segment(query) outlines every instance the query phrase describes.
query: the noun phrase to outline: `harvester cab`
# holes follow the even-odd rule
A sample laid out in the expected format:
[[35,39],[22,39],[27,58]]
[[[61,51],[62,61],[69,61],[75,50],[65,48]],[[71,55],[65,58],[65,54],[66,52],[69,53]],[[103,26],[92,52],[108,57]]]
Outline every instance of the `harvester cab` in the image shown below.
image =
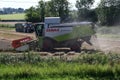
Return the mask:
[[35,28],[35,32],[37,37],[42,36],[43,36],[43,30],[44,32],[43,28],[44,30],[44,24],[43,23],[40,23],[35,25],[36,27]]
[[36,36],[38,40],[38,44],[40,48],[41,49],[47,51],[52,50],[54,48],[64,47],[68,47],[73,51],[81,51],[81,46],[83,42],[86,42],[91,45],[93,44],[90,42],[91,36],[95,34],[94,25],[92,22],[80,22],[76,23],[78,22],[72,23],[62,23],[61,25],[60,20],[60,18],[58,17],[46,17],[44,21],[46,22],[42,23],[36,23],[34,27],[35,29]]
[[61,24],[60,23],[60,18],[58,17],[47,17],[46,16],[45,21],[44,23],[35,23],[35,27],[34,27],[37,38],[39,36],[45,36],[45,32],[47,32],[45,30],[49,28],[53,25]]

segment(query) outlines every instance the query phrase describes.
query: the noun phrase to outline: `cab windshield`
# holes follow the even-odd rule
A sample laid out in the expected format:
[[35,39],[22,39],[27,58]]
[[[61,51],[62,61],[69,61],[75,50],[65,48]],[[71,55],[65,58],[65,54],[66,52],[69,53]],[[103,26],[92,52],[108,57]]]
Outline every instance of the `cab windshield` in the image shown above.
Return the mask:
[[43,36],[43,34],[44,24],[36,24],[35,26],[35,30],[36,36]]

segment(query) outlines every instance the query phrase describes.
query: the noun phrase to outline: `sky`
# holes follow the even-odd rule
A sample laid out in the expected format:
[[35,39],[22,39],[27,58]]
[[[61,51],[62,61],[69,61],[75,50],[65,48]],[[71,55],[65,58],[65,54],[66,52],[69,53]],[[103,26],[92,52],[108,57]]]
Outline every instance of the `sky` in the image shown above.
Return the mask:
[[[32,6],[36,7],[35,6],[39,4],[37,3],[41,0],[0,0],[0,8],[8,7],[15,8],[22,8],[27,9],[31,7]],[[71,3],[72,9],[75,9],[75,5],[74,7],[76,0],[67,0]],[[97,6],[100,1],[101,0],[95,0],[95,4],[94,4],[93,8]],[[49,0],[44,0],[47,1]]]

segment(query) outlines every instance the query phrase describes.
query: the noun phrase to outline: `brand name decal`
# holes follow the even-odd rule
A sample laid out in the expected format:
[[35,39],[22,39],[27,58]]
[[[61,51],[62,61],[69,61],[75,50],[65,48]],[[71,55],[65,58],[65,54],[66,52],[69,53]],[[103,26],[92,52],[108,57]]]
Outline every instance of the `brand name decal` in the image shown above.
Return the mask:
[[46,29],[46,32],[59,32],[59,29],[57,28],[51,29],[53,28],[49,29]]

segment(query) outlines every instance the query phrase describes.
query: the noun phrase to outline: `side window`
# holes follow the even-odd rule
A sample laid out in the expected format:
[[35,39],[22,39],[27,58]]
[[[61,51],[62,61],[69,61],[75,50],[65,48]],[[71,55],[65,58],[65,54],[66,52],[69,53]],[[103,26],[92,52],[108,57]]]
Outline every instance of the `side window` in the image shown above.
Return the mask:
[[37,24],[35,27],[35,31],[37,36],[42,36],[43,32],[44,24]]

